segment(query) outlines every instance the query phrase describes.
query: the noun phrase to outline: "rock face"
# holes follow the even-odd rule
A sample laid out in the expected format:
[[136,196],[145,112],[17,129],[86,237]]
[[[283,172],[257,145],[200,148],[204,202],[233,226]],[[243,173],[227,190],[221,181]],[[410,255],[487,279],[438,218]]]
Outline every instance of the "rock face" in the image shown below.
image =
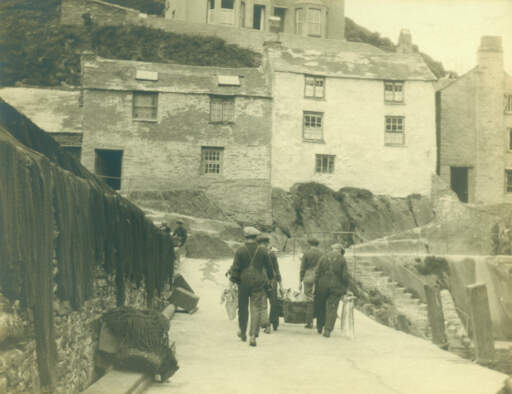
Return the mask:
[[275,228],[285,235],[300,238],[302,243],[310,234],[327,243],[336,240],[341,240],[347,244],[358,243],[382,237],[386,235],[402,231],[426,224],[433,219],[433,213],[429,198],[417,195],[412,195],[405,198],[395,198],[387,196],[377,196],[366,190],[351,188],[343,188],[336,192],[323,185],[315,183],[296,184],[289,193],[279,189],[274,189],[272,195],[273,219]]

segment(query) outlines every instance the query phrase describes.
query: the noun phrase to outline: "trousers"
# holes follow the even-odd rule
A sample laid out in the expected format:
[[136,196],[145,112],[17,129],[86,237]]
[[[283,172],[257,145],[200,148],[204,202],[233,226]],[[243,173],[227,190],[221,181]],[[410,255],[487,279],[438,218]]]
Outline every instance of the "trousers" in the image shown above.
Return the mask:
[[242,334],[245,335],[247,331],[248,320],[249,316],[249,302],[250,290],[248,286],[244,283],[240,283],[238,287],[238,317],[239,327]]
[[259,333],[260,326],[266,327],[268,325],[267,316],[267,295],[263,289],[258,289],[252,291],[249,298],[250,302],[250,330],[249,335],[253,337],[258,337]]
[[269,319],[269,323],[273,325],[271,326],[273,327],[275,331],[279,325],[279,312],[280,314],[278,302],[277,286],[277,282],[274,280],[272,283],[270,294],[268,298],[269,298],[270,308]]
[[330,332],[334,327],[337,315],[338,306],[342,295],[339,289],[326,288],[324,289],[317,289],[314,302],[315,315],[317,319],[317,329],[320,333],[324,328]]

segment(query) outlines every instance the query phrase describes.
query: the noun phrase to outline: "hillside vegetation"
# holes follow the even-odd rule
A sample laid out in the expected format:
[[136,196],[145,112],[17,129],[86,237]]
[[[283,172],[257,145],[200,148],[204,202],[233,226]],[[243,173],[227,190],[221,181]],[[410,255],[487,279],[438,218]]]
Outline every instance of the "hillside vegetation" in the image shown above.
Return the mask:
[[[209,66],[234,67],[257,67],[260,62],[260,55],[252,51],[229,44],[219,38],[182,35],[144,27],[130,26],[102,27],[96,26],[84,19],[85,26],[59,26],[59,12],[60,0],[1,0],[0,5],[0,86],[27,85],[53,86],[66,85],[78,85],[80,81],[80,53],[87,49],[93,50],[101,57]],[[368,43],[388,51],[395,51],[395,46],[392,41],[362,27],[347,18],[346,33],[348,40]],[[164,0],[107,0],[113,3],[128,7],[135,8],[147,13],[162,14],[164,7]],[[445,73],[442,64],[422,54],[436,76],[440,77]]]

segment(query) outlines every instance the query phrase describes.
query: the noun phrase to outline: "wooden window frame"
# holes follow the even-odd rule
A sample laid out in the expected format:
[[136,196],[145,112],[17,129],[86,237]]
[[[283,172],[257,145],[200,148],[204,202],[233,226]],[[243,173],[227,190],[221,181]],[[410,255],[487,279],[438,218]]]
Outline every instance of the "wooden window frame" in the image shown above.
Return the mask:
[[[223,172],[224,147],[202,146],[201,149],[201,163],[200,174],[208,176],[222,176]],[[218,158],[213,158],[208,155],[211,154],[218,154]],[[218,170],[214,170],[216,165],[218,166]]]
[[[322,112],[307,111],[303,111],[302,123],[303,127],[303,140],[308,142],[312,142],[323,143],[324,141],[323,133],[324,119],[324,113]],[[307,117],[315,117],[320,119],[320,127],[311,127],[311,118],[309,122],[310,126],[306,125],[307,121]],[[306,138],[306,134],[308,130],[315,131],[320,131],[320,138]]]
[[505,94],[505,98],[504,113],[507,114],[512,114],[512,94]]
[[[322,9],[318,8],[308,8],[307,13],[307,19],[308,33],[307,35],[311,37],[322,37]],[[312,17],[312,16],[318,14],[319,19],[318,22],[313,22]],[[318,28],[318,33],[316,32],[312,33],[313,27],[313,26],[317,26]]]
[[[384,99],[385,103],[398,104],[403,104],[405,101],[404,86],[405,88],[405,81],[384,81]],[[390,86],[393,89],[389,90],[391,91],[392,98],[388,98],[387,92],[388,90],[386,89]],[[401,97],[397,99],[397,89],[396,89],[399,85],[400,86]]]
[[[132,119],[136,121],[141,121],[158,122],[158,106],[159,98],[158,92],[138,91],[134,91],[132,95]],[[138,105],[136,102],[138,96],[150,96],[154,98],[154,101],[152,105]],[[153,108],[153,116],[149,118],[143,117],[137,117],[136,114],[138,108],[148,109],[149,108]]]
[[[335,171],[335,163],[336,155],[324,154],[316,154],[315,157],[315,173],[318,174],[333,174]],[[324,160],[328,161],[325,164]]]
[[[308,9],[302,8],[296,8],[295,11],[295,34],[303,35],[304,31],[304,26],[306,21],[305,12]],[[300,16],[301,18],[298,17]]]
[[[225,96],[211,95],[210,98],[210,122],[212,123],[231,124],[235,122],[235,96]],[[220,105],[220,117],[216,116],[217,110],[215,107],[216,105]],[[231,108],[227,107],[230,106]]]
[[[325,100],[326,78],[323,76],[317,76],[313,75],[305,74],[304,79],[304,97],[310,99]],[[307,95],[307,93],[308,79],[313,81],[313,95]],[[321,97],[316,95],[317,90],[317,81],[322,81],[322,93]]]
[[[387,146],[399,146],[397,147],[405,146],[405,117],[403,116],[387,115],[389,116],[385,116],[384,125],[384,145]],[[387,137],[399,135],[400,133],[402,136],[402,142],[400,143],[394,142],[390,142]],[[393,125],[393,120],[400,121],[400,125],[401,131],[392,131]],[[390,122],[391,128],[388,128],[388,119]],[[397,125],[396,124],[398,130],[398,123]]]
[[505,193],[512,193],[512,169],[505,169]]

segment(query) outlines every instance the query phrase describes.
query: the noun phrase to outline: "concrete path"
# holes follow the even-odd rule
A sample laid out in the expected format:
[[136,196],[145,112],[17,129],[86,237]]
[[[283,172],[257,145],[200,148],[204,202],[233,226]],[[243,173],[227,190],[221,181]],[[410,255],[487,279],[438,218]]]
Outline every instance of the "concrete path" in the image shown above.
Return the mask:
[[[307,330],[302,325],[281,323],[279,330],[268,335],[261,332],[257,347],[253,348],[236,337],[237,323],[228,319],[220,299],[221,293],[228,280],[224,276],[231,262],[226,260],[212,261],[185,259],[182,263],[182,272],[200,298],[199,311],[192,315],[177,313],[171,323],[171,338],[176,341],[180,369],[169,383],[155,384],[148,389],[148,393],[192,394],[215,393],[229,394],[280,393],[419,394],[494,394],[499,390],[506,375],[481,367],[447,352],[441,350],[427,342],[381,325],[361,314],[356,312],[356,339],[352,341],[342,338],[339,329],[339,321],[330,339],[319,336],[315,330]],[[299,261],[290,257],[281,257],[280,262],[285,287],[297,287]]]

